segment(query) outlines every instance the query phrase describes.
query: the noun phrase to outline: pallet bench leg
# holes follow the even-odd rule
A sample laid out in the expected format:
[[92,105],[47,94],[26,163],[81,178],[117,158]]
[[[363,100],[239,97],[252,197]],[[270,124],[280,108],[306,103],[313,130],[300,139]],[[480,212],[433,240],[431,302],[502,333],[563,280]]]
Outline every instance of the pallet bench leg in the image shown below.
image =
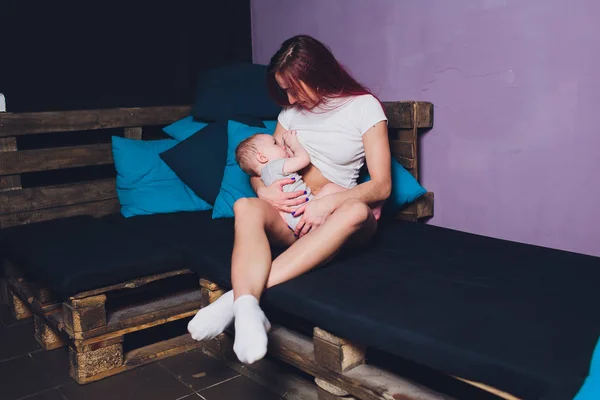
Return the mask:
[[352,396],[347,392],[342,389],[319,378],[315,378],[315,382],[317,385],[318,392],[318,396],[319,400],[356,400],[356,398]]
[[123,337],[118,337],[91,344],[86,344],[82,341],[76,341],[69,347],[70,375],[74,380],[81,384],[96,379],[89,379],[115,369],[123,365],[124,360],[123,355]]
[[13,292],[9,288],[8,293],[8,303],[13,315],[15,319],[20,320],[32,317],[32,313],[28,305],[21,300],[17,295],[17,294]]
[[205,307],[209,305],[215,301],[225,293],[225,290],[220,287],[216,284],[209,281],[203,278],[201,278],[199,282],[201,287],[201,306]]
[[2,277],[0,277],[0,305],[8,305],[8,287],[6,278]]
[[46,350],[52,350],[63,347],[67,345],[67,341],[52,327],[47,324],[40,316],[34,314],[34,336],[38,343]]
[[79,299],[74,299],[68,302],[63,302],[63,319],[70,336],[74,334],[91,330],[95,328],[101,327],[106,325],[107,321],[105,305],[106,303],[106,295],[98,295]]
[[[338,337],[315,326],[313,333],[313,340],[315,359],[316,362],[323,367],[334,372],[343,373],[365,363],[365,347]],[[345,391],[325,380],[316,377],[315,381],[318,387],[319,395],[319,400],[350,400],[355,399]]]

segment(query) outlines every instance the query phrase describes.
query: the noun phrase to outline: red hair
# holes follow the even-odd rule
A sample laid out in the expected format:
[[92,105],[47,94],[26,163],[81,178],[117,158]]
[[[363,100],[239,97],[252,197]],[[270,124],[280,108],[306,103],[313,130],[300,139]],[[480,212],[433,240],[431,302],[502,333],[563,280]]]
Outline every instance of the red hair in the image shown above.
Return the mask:
[[[375,96],[365,87],[358,82],[348,73],[343,65],[338,62],[330,50],[318,40],[307,35],[298,35],[285,40],[278,51],[272,56],[268,68],[267,82],[270,93],[276,102],[283,107],[287,107],[291,105],[286,93],[279,85],[275,77],[277,73],[294,94],[308,98],[307,94],[300,84],[300,81],[312,89],[318,98],[315,106],[323,104],[325,98],[338,98],[368,94]],[[295,107],[302,107],[297,101]]]

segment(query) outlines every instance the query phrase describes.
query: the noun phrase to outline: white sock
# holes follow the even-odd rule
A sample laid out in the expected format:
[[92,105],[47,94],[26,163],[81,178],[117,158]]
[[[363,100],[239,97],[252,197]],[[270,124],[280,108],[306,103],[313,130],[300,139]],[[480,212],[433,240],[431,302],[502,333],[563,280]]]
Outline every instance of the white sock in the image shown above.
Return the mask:
[[251,364],[256,361],[261,359],[266,355],[268,342],[267,333],[271,327],[269,322],[259,305],[258,299],[251,295],[245,295],[238,298],[235,302],[233,307],[235,318],[235,332],[234,351],[240,361],[247,364]]
[[212,339],[220,334],[230,325],[234,318],[233,309],[234,302],[233,289],[224,294],[211,304],[199,310],[192,320],[188,324],[188,330],[194,340],[200,341]]

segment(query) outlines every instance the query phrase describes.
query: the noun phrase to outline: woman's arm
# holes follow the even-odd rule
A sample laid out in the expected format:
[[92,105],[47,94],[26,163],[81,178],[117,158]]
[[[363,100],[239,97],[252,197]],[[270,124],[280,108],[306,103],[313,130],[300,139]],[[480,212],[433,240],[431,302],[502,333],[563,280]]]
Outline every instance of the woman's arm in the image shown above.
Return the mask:
[[391,190],[391,156],[386,121],[380,121],[370,129],[363,136],[363,141],[365,152],[365,157],[371,179],[348,190],[328,195],[322,198],[327,200],[334,210],[344,201],[348,199],[358,199],[369,205],[374,205],[383,201],[389,197]]
[[380,121],[366,132],[363,136],[363,140],[366,161],[371,179],[351,189],[328,195],[318,200],[314,200],[295,210],[294,215],[300,215],[304,213],[296,228],[296,234],[300,237],[307,233],[311,229],[318,227],[347,199],[358,199],[370,206],[375,206],[380,204],[388,198],[391,192],[391,156],[386,121]]

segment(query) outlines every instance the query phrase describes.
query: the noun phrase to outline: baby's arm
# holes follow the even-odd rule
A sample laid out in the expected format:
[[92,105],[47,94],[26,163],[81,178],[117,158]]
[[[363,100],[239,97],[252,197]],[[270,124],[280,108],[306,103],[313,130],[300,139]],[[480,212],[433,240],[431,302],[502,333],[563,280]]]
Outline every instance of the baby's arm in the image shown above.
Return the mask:
[[294,155],[286,160],[283,167],[283,172],[287,174],[299,171],[309,165],[310,161],[310,157],[308,153],[304,148],[299,142],[296,136],[296,131],[286,131],[283,136],[285,144],[290,148]]

